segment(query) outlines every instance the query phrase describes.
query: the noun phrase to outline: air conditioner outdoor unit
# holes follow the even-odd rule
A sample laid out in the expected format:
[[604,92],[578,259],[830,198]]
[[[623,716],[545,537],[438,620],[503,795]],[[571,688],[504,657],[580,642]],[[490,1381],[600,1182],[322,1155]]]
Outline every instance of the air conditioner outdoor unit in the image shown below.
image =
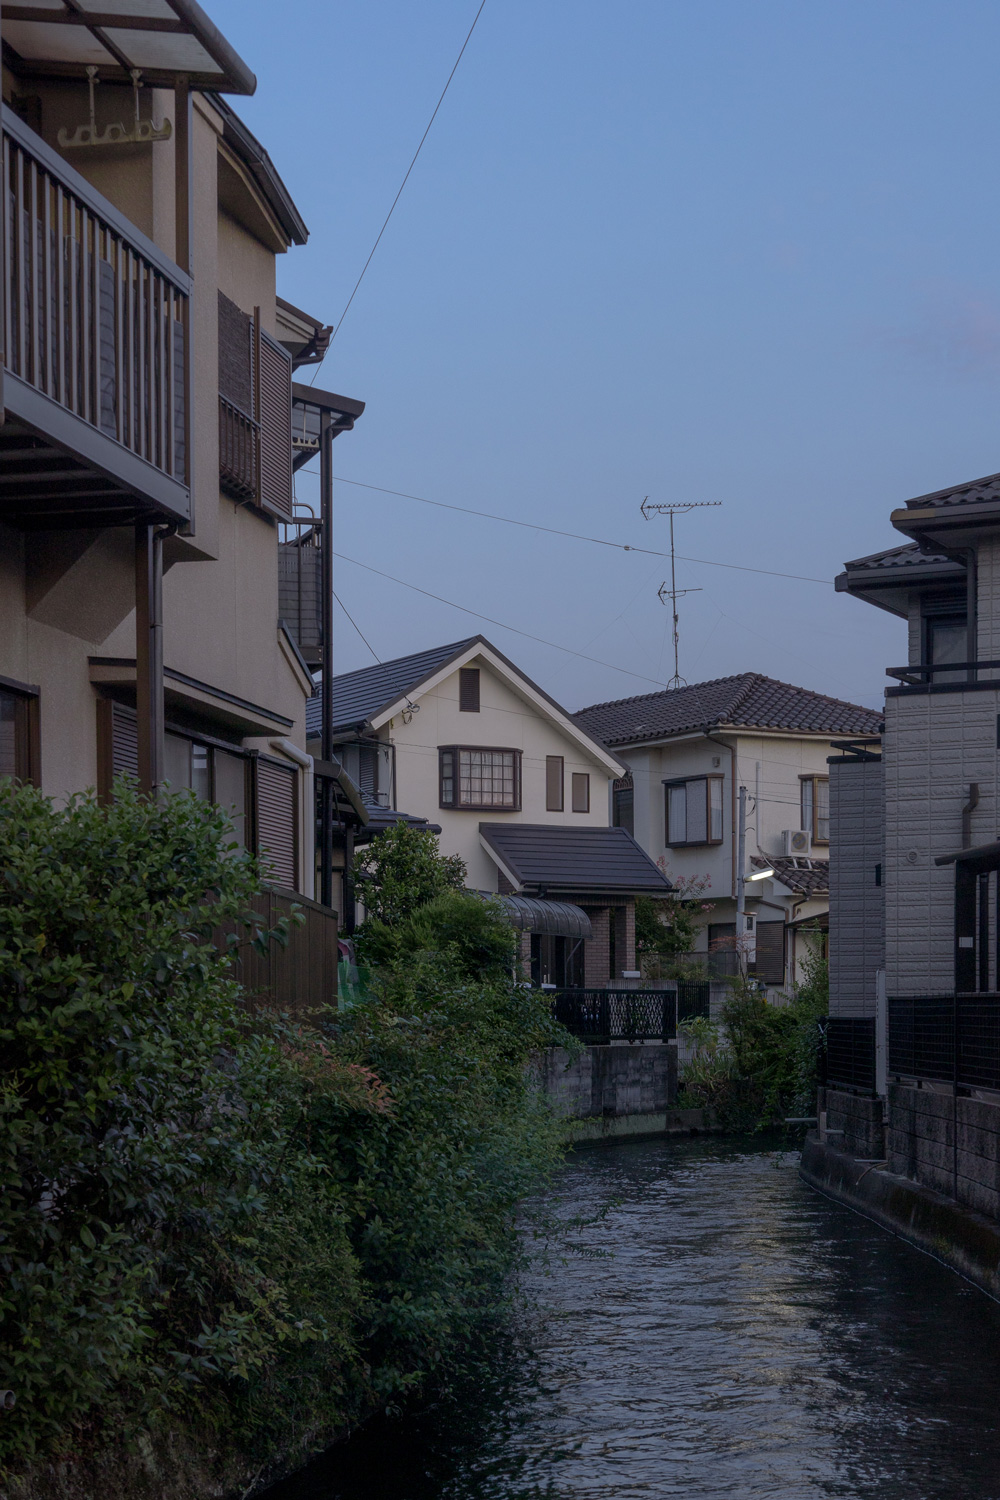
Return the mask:
[[792,829],[783,831],[782,837],[783,845],[783,855],[788,856],[809,856],[811,852],[811,835],[808,830]]

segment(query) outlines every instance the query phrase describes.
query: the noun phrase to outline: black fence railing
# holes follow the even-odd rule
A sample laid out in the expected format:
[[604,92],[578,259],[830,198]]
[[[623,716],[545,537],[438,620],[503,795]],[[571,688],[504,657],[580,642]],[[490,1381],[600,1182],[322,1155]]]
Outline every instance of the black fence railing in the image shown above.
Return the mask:
[[888,1003],[888,1069],[891,1074],[950,1082],[964,1087],[1000,1090],[1000,993],[978,993],[974,994],[892,997]]
[[589,1044],[602,1044],[618,1041],[668,1041],[676,1035],[676,1002],[673,990],[576,989],[557,992],[553,997],[553,1012],[556,1019],[570,1032]]
[[849,1017],[835,1016],[826,1018],[824,1025],[825,1042],[822,1058],[822,1075],[826,1084],[842,1086],[867,1093],[874,1093],[876,1085],[876,1044],[875,1021],[874,1017]]
[[691,1018],[710,1016],[710,985],[707,981],[679,981],[677,987],[677,1019],[678,1023]]

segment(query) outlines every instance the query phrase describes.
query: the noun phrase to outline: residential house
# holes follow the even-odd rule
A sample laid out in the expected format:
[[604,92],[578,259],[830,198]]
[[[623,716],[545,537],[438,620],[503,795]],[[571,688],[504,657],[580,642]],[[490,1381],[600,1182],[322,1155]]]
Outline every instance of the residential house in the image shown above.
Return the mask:
[[276,297],[276,258],[308,238],[305,225],[269,157],[223,96],[253,93],[254,75],[192,0],[116,0],[114,20],[56,0],[2,14],[3,184],[0,194],[4,412],[0,448],[0,770],[31,781],[59,799],[91,786],[108,798],[116,773],[134,774],[145,789],[186,786],[231,808],[237,836],[263,855],[277,884],[311,896],[315,868],[312,768],[306,749],[305,704],[314,684],[279,601],[279,543],[296,536],[291,469],[353,423],[364,404],[294,383],[294,369],[320,358],[330,329]]
[[836,765],[831,835],[841,917],[832,933],[826,1121],[848,1148],[867,1156],[888,1152],[889,1168],[996,1218],[1000,1216],[1000,936],[998,929],[1000,761],[1000,474],[911,499],[889,516],[905,543],[848,563],[836,589],[893,614],[907,623],[908,661],[889,669],[882,740]]
[[[483,636],[479,635],[334,678],[333,708],[337,756],[362,793],[373,819],[394,823],[402,813],[440,828],[441,851],[462,856],[472,888],[502,894],[524,935],[524,952],[536,981],[561,987],[604,986],[635,970],[634,904],[637,894],[669,895],[671,885],[625,829],[610,826],[611,790],[624,765]],[[321,692],[308,705],[309,748],[317,750],[323,703]]]
[[[801,976],[803,958],[828,924],[829,756],[837,738],[875,735],[880,727],[880,713],[752,672],[592,706],[574,714],[575,722],[627,764],[614,790],[614,822],[628,830],[677,885],[701,893],[712,908],[703,921],[695,951],[713,974],[734,973],[737,962],[748,962],[750,972],[767,986],[784,987]],[[745,789],[745,850],[740,868],[739,812],[741,788]],[[743,886],[742,930],[737,938],[737,896]]]

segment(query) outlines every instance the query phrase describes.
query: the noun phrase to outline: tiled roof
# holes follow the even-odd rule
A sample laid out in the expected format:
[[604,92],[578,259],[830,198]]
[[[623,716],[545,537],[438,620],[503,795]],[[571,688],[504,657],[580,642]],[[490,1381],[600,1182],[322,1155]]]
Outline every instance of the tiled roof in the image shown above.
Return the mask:
[[961,570],[961,566],[952,559],[936,554],[932,555],[922,552],[917,542],[903,545],[847,562],[845,568],[852,571],[899,569],[944,565],[952,569]]
[[1000,502],[1000,474],[995,474],[914,498],[906,502],[906,509],[942,508],[977,503]]
[[881,713],[772,679],[756,672],[744,674],[592,706],[576,713],[573,718],[588,734],[612,747],[653,740],[707,726],[752,729],[771,729],[825,735],[868,735],[880,732]]
[[[440,667],[482,638],[476,636],[339,676],[334,679],[334,728],[341,730],[363,723],[403,695],[414,690]],[[309,738],[321,733],[322,694],[318,691],[306,704],[306,727]]]
[[624,828],[562,825],[532,825],[521,823],[483,823],[478,826],[485,843],[522,887],[533,890],[601,894],[668,894],[673,888],[671,883]]
[[819,896],[829,894],[829,860],[801,857],[780,857],[768,858],[751,856],[751,864],[757,869],[773,868],[778,879],[790,889],[803,896]]

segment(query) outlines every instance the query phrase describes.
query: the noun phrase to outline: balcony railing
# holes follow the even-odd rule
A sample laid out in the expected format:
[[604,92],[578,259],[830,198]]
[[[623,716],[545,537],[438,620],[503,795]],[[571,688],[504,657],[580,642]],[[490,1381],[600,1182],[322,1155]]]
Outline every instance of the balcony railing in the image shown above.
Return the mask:
[[256,501],[259,495],[260,481],[260,425],[238,406],[220,394],[219,400],[220,484],[223,490],[235,498]]
[[676,1036],[676,993],[671,990],[577,989],[558,992],[553,997],[553,1015],[567,1030],[589,1044],[605,1044],[617,1041],[666,1041]]
[[[5,283],[4,287],[5,368],[32,389],[179,484],[187,486],[189,389],[188,360],[190,279],[23,123],[6,110],[3,129]],[[47,435],[35,408],[34,427]]]
[[970,662],[948,663],[916,663],[905,666],[886,668],[886,675],[895,679],[907,686],[938,685],[959,685],[977,680],[977,673],[984,671],[1000,671],[1000,660],[981,660]]

